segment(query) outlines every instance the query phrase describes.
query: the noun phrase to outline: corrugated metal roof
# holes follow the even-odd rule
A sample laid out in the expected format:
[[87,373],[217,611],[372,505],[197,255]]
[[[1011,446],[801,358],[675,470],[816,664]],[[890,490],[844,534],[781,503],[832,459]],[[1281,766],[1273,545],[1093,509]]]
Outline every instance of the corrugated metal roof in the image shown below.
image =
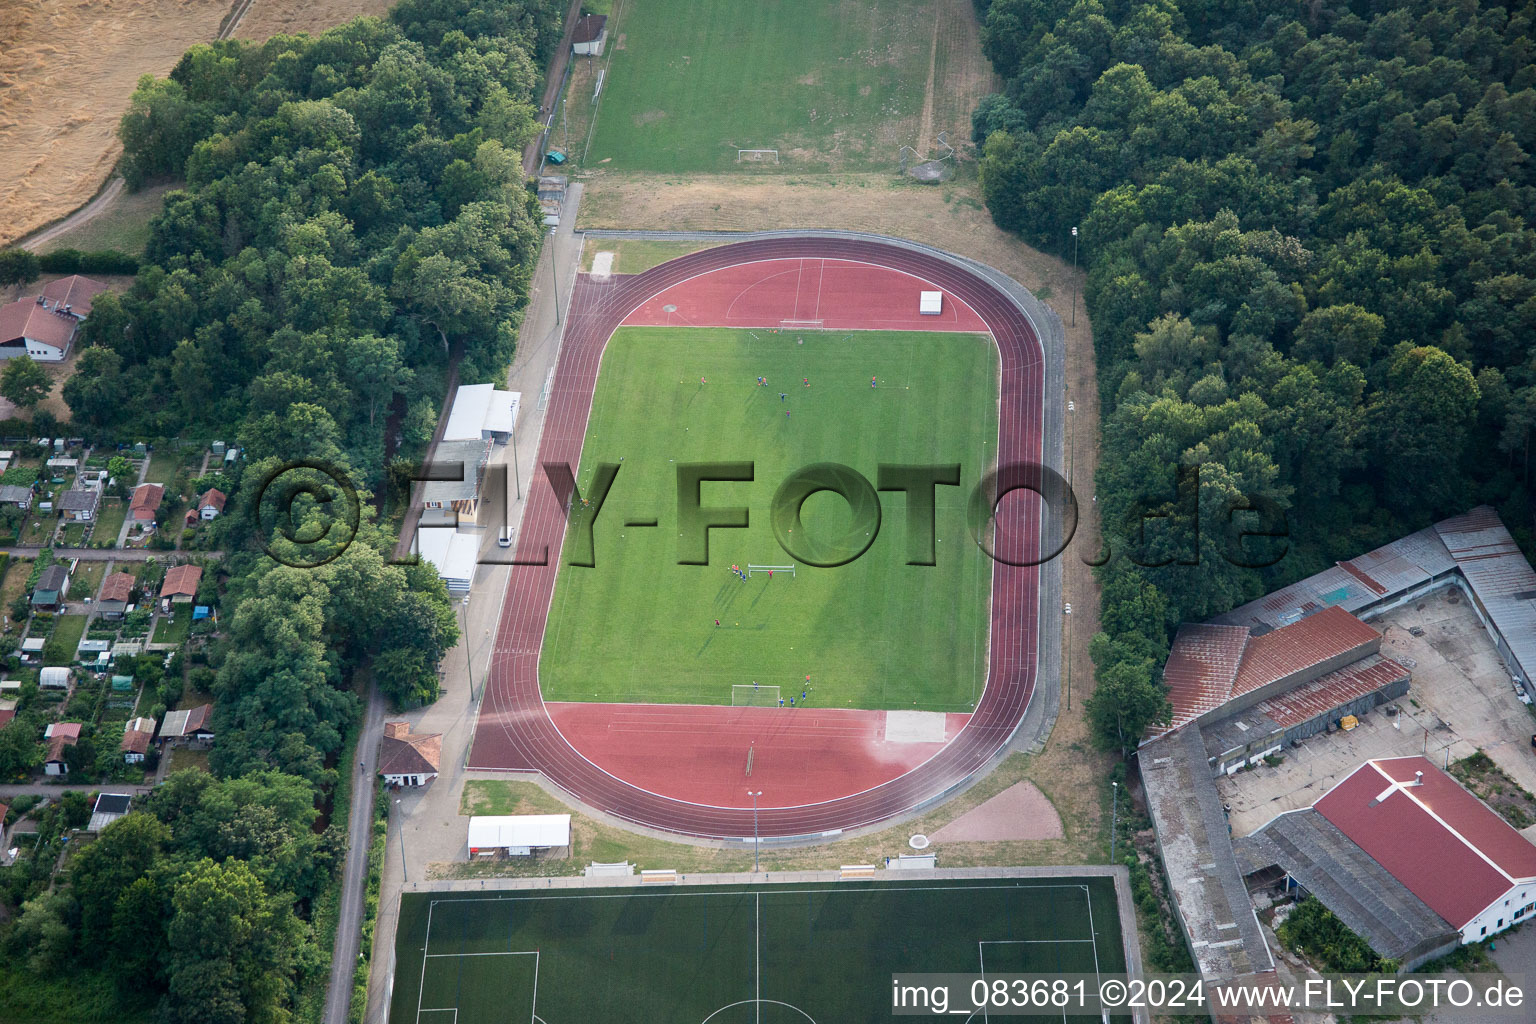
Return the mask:
[[1173,712],[1169,730],[1176,728],[1223,704],[1228,699],[1242,659],[1244,649],[1249,640],[1248,629],[1238,626],[1191,624],[1181,627],[1172,646],[1164,671],[1164,678]]
[[1536,678],[1536,572],[1525,558],[1495,511],[1490,506],[1479,506],[1467,514],[1437,523],[1435,529],[1472,590],[1514,655],[1524,679],[1528,682]]
[[1375,629],[1338,607],[1332,607],[1287,626],[1250,639],[1230,696],[1238,696],[1377,641],[1380,635]]
[[1409,669],[1392,660],[1375,654],[1255,705],[1255,710],[1271,719],[1286,730],[1410,676]]
[[[1416,756],[1368,761],[1317,801],[1315,808],[1446,921],[1460,929],[1511,888],[1516,880],[1536,878],[1536,847],[1426,758]],[[1422,785],[1413,785],[1417,773],[1422,773]]]

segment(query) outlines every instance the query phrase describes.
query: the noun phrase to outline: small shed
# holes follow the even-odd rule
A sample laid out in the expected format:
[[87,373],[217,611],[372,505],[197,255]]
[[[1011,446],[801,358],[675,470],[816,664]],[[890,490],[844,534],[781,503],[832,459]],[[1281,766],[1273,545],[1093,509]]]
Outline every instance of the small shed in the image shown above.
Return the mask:
[[41,637],[28,637],[23,640],[20,648],[22,661],[27,664],[37,664],[41,659],[41,655],[47,640]]
[[129,813],[131,802],[131,794],[100,793],[97,798],[86,831],[99,833],[111,824]]
[[597,56],[602,54],[606,39],[606,15],[586,14],[577,21],[572,38],[572,52],[577,55]]
[[530,856],[536,851],[568,847],[570,843],[570,814],[537,815],[471,816],[468,832],[468,851],[470,859],[492,859],[514,856]]
[[132,676],[124,675],[112,675],[110,682],[111,691],[118,693],[127,693],[132,691],[134,687],[134,680]]

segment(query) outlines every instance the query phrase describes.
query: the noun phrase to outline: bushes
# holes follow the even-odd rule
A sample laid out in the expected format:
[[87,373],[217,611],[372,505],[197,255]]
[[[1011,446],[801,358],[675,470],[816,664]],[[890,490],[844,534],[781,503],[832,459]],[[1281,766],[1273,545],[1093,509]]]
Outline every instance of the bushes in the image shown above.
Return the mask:
[[1396,964],[1378,957],[1368,944],[1314,897],[1308,896],[1299,903],[1277,930],[1277,936],[1286,947],[1308,957],[1325,970],[1337,972],[1359,973],[1395,970]]
[[129,275],[136,274],[139,268],[139,260],[132,255],[116,250],[86,251],[71,249],[59,249],[37,256],[39,271],[50,274],[70,274]]

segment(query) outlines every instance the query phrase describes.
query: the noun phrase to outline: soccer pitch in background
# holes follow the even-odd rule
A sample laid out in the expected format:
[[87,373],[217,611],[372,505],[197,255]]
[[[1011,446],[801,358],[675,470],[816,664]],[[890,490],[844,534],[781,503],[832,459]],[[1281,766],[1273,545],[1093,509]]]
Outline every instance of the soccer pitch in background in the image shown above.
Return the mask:
[[1034,878],[722,887],[510,891],[498,894],[406,893],[402,898],[390,1024],[589,1024],[596,1021],[656,1024],[854,1024],[891,1021],[891,975],[898,973],[1120,973],[1126,967],[1112,879]]
[[[985,335],[955,333],[821,332],[642,327],[618,330],[604,354],[578,475],[580,490],[590,493],[596,463],[622,466],[594,522],[593,568],[571,565],[574,531],[569,531],[540,661],[541,692],[550,700],[730,704],[733,685],[778,685],[796,697],[809,674],[813,707],[969,712],[985,686],[991,562],[972,540],[966,520],[968,494],[992,462],[997,440],[996,347]],[[824,569],[796,563],[796,573],[738,579],[729,566],[796,562],[776,541],[768,513],[776,490],[793,471],[821,462],[842,463],[875,482],[880,463],[960,463],[961,485],[936,488],[936,566],[907,566],[905,494],[881,492],[881,524],[869,550],[850,564]],[[751,460],[755,481],[702,484],[703,506],[747,506],[750,528],[710,530],[708,566],[679,565],[677,463]],[[804,529],[819,537],[842,536],[853,523],[848,504],[835,494],[819,493],[804,503]],[[626,522],[651,519],[656,527],[630,527]]]

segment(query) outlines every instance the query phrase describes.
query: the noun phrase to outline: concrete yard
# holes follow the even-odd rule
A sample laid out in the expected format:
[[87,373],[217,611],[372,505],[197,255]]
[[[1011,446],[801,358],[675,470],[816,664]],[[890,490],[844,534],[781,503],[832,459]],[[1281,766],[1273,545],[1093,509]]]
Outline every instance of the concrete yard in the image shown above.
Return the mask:
[[1482,750],[1510,777],[1529,792],[1536,793],[1536,752],[1529,746],[1536,719],[1514,696],[1509,674],[1463,591],[1450,586],[1372,620],[1372,625],[1384,632],[1381,653],[1410,668],[1413,682],[1407,695],[1395,702],[1401,711],[1390,718],[1382,708],[1372,712],[1351,732],[1322,733],[1284,751],[1284,761],[1274,769],[1264,765],[1217,780],[1235,837],[1248,835],[1279,813],[1308,806],[1364,761],[1373,758],[1426,754],[1439,766]]

